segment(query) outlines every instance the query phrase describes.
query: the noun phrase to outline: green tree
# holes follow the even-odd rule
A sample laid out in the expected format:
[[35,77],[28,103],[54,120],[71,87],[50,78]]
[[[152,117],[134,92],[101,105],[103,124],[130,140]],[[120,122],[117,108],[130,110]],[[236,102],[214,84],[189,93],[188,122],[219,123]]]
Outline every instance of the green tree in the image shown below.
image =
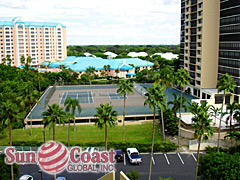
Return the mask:
[[[181,97],[179,97],[174,93],[171,94],[174,96],[174,100],[173,101],[169,101],[168,105],[172,105],[171,104],[173,105],[172,109],[172,113],[173,112],[175,117],[177,117],[177,112],[178,112],[180,107]],[[182,97],[182,107],[186,112],[188,108],[188,106],[184,104],[188,102],[188,100],[184,97]]]
[[48,105],[48,109],[42,113],[43,119],[43,123],[46,127],[48,124],[48,126],[53,128],[53,141],[55,141],[55,128],[56,124],[64,124],[65,112],[64,114],[63,108],[60,108],[58,104],[53,104],[51,105],[52,106]]
[[17,164],[13,164],[13,168],[14,174],[12,179],[11,177],[11,166],[6,164],[4,160],[5,158],[5,154],[3,153],[1,154],[0,155],[0,179],[2,180],[17,179],[20,174],[19,167]]
[[9,54],[5,57],[7,57],[7,61],[9,66],[11,66],[12,60]]
[[75,114],[76,108],[78,109],[78,113],[80,114],[82,110],[81,106],[80,105],[78,100],[77,99],[73,99],[70,97],[69,97],[65,100],[64,105],[65,107],[66,105],[66,112],[70,112],[71,110],[71,113],[74,118],[73,117],[74,125],[74,131],[76,131],[75,122]]
[[213,116],[215,117],[215,121],[214,124],[216,124],[216,119],[219,114],[220,108],[218,108],[214,106],[211,107],[211,108]]
[[236,108],[237,108],[237,104],[235,100],[232,104],[228,103],[227,104],[227,109],[225,110],[227,110],[224,114],[223,112],[223,116],[227,115],[226,119],[226,123],[227,125],[229,121],[230,123],[230,129],[232,129],[235,127],[233,126],[232,125],[233,115]]
[[126,176],[131,180],[137,180],[141,177],[138,172],[139,171],[136,171],[132,169],[129,173],[126,173]]
[[235,131],[228,131],[225,137],[224,138],[224,139],[229,138],[231,139],[229,140],[233,140],[234,138],[235,142],[235,146],[237,146],[238,142],[240,139],[240,133],[238,131],[234,130]]
[[70,112],[66,112],[65,115],[65,122],[68,122],[68,149],[70,146],[70,120],[71,122],[74,118],[74,114],[73,116]]
[[[154,145],[155,131],[155,121],[157,105],[160,104],[159,101],[163,101],[164,100],[161,87],[158,85],[154,85],[153,83],[152,87],[147,89],[147,93],[145,95],[146,99],[144,103],[144,105],[149,105],[150,109],[152,109],[154,114],[153,124],[152,141],[151,153],[150,162],[149,171],[149,175],[148,179],[150,180],[151,178],[152,161]],[[164,126],[163,129],[164,131]]]
[[109,103],[104,104],[106,105],[101,104],[99,105],[101,106],[96,108],[97,112],[95,116],[97,118],[95,124],[96,125],[101,129],[104,127],[105,127],[105,150],[107,150],[107,129],[108,125],[110,127],[115,126],[117,119],[117,115],[118,115],[116,110],[114,110],[114,107],[110,105],[109,104]]
[[166,108],[168,105],[168,88],[173,88],[174,78],[173,70],[171,66],[168,65],[163,68],[159,70],[161,71],[156,71],[153,76],[155,80],[155,83],[162,85],[166,88]]
[[[19,106],[15,103],[9,99],[5,100],[7,101],[0,102],[1,114],[1,122],[4,126],[8,126],[9,132],[9,145],[12,146],[12,124],[15,123],[20,120],[19,117]],[[13,165],[11,165],[11,180],[15,179],[14,178]]]
[[7,61],[5,57],[3,58],[2,59],[2,64],[6,64],[6,60]]
[[[35,90],[33,85],[31,81],[27,81],[29,82],[24,83],[22,89],[21,93],[22,93],[20,97],[16,98],[19,100],[20,100],[20,105],[23,107],[27,107],[27,105],[30,109],[30,113],[32,111],[33,103],[38,103],[36,104],[40,105],[40,102],[38,100],[39,96],[39,92],[36,90]],[[32,112],[31,114],[31,119],[30,123],[31,127],[30,132],[30,137],[32,134]]]
[[183,89],[184,89],[186,85],[190,85],[190,79],[191,79],[189,74],[185,69],[181,68],[180,70],[179,68],[175,74],[175,84],[180,87],[181,93],[180,107],[179,110],[179,123],[178,127],[179,125],[178,136],[178,145],[180,145],[180,132],[181,120],[182,104],[182,97]]
[[221,113],[219,125],[218,136],[218,144],[217,142],[218,152],[219,152],[220,136],[221,123],[223,115],[223,107],[225,103],[225,99],[227,91],[228,92],[234,92],[234,88],[236,87],[235,81],[233,81],[232,77],[226,73],[227,74],[222,75],[219,79],[217,85],[218,93],[223,91],[224,92],[223,97],[223,99],[221,109]]
[[193,103],[191,104],[190,111],[193,115],[192,121],[195,123],[192,125],[195,130],[194,136],[197,138],[198,142],[197,161],[195,177],[195,180],[197,180],[197,176],[199,164],[199,155],[201,140],[203,139],[204,141],[208,139],[208,137],[213,135],[213,133],[214,129],[211,126],[212,119],[210,119],[210,115],[209,112],[211,105],[207,105],[207,103],[205,102],[201,102],[201,104]]
[[199,164],[199,173],[198,171],[201,180],[235,180],[239,179],[240,175],[239,167],[240,157],[239,153],[236,153],[232,155],[227,153],[220,152],[214,153],[216,152],[212,152],[212,153],[201,156]]
[[92,73],[93,75],[95,71],[95,68],[90,66],[86,69],[86,73],[89,78],[89,82],[91,86],[92,85],[91,80]]
[[107,73],[107,77],[109,75],[108,70],[110,70],[110,66],[111,67],[108,63],[108,65],[104,65],[103,67],[105,71],[106,73],[107,71],[106,75]]
[[120,86],[119,87],[117,91],[117,93],[119,93],[124,96],[124,102],[123,117],[123,142],[125,142],[125,116],[126,100],[126,96],[129,92],[129,94],[133,94],[133,83],[128,80],[122,80],[124,81],[120,81],[120,83],[116,86]]
[[174,180],[170,177],[168,178],[164,178],[160,177],[156,180]]

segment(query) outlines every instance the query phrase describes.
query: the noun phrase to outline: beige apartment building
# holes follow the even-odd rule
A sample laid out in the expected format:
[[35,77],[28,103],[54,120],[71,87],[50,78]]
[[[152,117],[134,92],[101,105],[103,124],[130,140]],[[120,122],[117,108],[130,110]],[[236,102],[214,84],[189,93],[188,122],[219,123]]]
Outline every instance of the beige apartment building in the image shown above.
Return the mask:
[[36,66],[43,62],[56,62],[64,60],[67,56],[66,43],[66,27],[59,23],[43,22],[24,22],[21,17],[17,17],[10,21],[0,21],[0,63],[2,63],[2,59],[8,55],[9,55],[12,60],[12,66],[17,66],[21,65],[20,61],[21,55],[26,57],[31,56],[32,60],[32,66]]

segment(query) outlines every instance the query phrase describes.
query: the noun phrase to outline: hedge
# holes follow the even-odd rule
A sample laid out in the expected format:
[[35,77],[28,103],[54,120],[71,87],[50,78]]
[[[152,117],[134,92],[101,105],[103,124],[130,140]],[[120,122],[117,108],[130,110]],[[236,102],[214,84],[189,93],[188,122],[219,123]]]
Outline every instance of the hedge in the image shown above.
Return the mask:
[[[151,143],[131,143],[127,142],[123,143],[108,142],[108,148],[119,149],[120,149],[124,152],[125,152],[127,148],[135,147],[136,148],[141,152],[150,152],[151,150]],[[160,142],[154,144],[154,152],[171,152],[176,150],[177,146],[176,144],[168,141],[166,142]],[[12,142],[13,146],[41,146],[42,144],[42,142],[34,141],[26,141],[28,142],[22,141],[14,141]],[[95,143],[70,143],[70,146],[91,147],[94,147],[105,146],[105,142],[97,142]],[[61,142],[64,144],[67,146],[67,142]]]

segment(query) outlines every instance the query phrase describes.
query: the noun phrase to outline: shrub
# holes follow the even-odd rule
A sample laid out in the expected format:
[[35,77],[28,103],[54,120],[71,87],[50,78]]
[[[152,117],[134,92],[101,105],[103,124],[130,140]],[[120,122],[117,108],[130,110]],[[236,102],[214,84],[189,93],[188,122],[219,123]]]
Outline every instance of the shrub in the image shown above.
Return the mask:
[[131,180],[138,180],[140,178],[140,174],[139,176],[138,171],[134,171],[133,169],[129,172],[131,173],[126,173],[126,176]]

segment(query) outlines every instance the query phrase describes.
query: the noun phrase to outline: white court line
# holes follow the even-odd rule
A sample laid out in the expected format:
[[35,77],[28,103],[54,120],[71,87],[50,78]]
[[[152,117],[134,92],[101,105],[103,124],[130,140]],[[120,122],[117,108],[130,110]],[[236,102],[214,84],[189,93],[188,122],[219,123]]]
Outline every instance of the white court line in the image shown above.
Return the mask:
[[154,166],[155,164],[155,162],[153,156],[152,157],[152,162]]
[[170,163],[168,159],[166,154],[164,152],[164,155],[168,164],[169,166],[170,164]]
[[183,165],[184,163],[179,153],[177,153],[177,154],[180,159],[182,163]]
[[124,155],[123,153],[124,157],[124,165],[126,165],[125,153]]
[[64,92],[60,100],[59,105],[61,102],[63,97],[66,92]]
[[197,160],[192,152],[192,156],[193,158],[197,163]]
[[92,99],[92,103],[90,104],[94,103],[94,99],[92,91],[90,91],[90,92]]
[[87,91],[88,103],[90,103],[89,96],[89,91]]

